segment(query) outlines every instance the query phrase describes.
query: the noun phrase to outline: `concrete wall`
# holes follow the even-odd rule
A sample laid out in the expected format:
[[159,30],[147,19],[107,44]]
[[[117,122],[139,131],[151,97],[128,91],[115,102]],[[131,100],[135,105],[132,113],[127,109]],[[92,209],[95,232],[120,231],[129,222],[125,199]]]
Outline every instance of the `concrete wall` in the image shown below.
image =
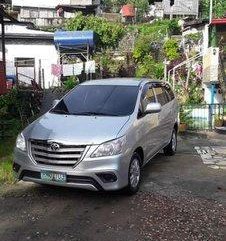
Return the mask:
[[[55,86],[59,85],[58,78],[53,76],[51,73],[51,64],[57,64],[58,57],[57,52],[54,45],[50,43],[42,42],[31,43],[31,41],[30,40],[22,42],[20,41],[11,42],[7,41],[6,47],[7,71],[7,75],[16,75],[16,69],[14,65],[15,61],[15,58],[35,58],[35,78],[37,83],[39,80],[39,65],[44,71],[44,78],[45,88],[49,88],[51,86]],[[19,68],[19,73],[27,75],[32,78],[34,77],[34,73],[33,69],[29,67],[30,68]],[[25,82],[29,83],[29,79],[19,76],[19,79]],[[42,84],[44,79],[41,79]],[[41,66],[40,63],[40,59],[41,61]]]
[[191,15],[195,16],[194,15],[198,16],[199,10],[199,0],[175,0],[175,3],[173,7],[171,9],[170,4],[170,0],[163,0],[164,14],[169,15],[170,15],[172,9],[173,16],[174,15],[187,15],[185,16]]
[[58,5],[63,4],[70,4],[70,0],[49,0],[51,1],[43,0],[12,0],[12,4],[13,6],[26,7],[31,7],[50,8],[54,8]]
[[[48,88],[50,86],[57,86],[59,83],[58,78],[53,76],[51,73],[51,64],[57,64],[58,58],[57,50],[56,50],[53,39],[53,33],[29,29],[27,28],[26,24],[6,24],[5,28],[6,36],[6,59],[7,63],[6,65],[7,75],[16,75],[15,58],[35,58],[35,77],[34,75],[34,71],[32,67],[26,68],[19,68],[19,73],[27,75],[35,79],[37,83],[40,78],[39,70],[40,65],[44,72],[44,76],[45,88]],[[20,76],[20,80],[28,83],[31,81],[27,78]],[[0,60],[2,59],[2,55],[0,52]],[[41,65],[39,64],[41,59]],[[43,79],[41,82],[43,83]]]

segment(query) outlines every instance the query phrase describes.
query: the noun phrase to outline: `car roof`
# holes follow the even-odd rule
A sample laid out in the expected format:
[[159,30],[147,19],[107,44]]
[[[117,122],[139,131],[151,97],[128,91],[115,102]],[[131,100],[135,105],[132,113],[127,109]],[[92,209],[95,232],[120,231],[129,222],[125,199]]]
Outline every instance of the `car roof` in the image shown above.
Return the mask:
[[139,78],[121,78],[119,77],[117,78],[101,79],[97,80],[87,81],[81,84],[82,85],[109,85],[126,86],[139,86],[149,82],[156,83],[162,83],[158,81],[153,81],[149,79]]

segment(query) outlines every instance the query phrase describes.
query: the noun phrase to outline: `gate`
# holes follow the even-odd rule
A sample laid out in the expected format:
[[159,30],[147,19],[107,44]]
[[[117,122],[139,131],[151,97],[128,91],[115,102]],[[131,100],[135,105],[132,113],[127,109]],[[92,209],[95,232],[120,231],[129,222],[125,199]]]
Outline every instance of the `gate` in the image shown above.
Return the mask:
[[226,116],[226,104],[200,104],[198,105],[186,105],[180,106],[180,119],[181,123],[186,123],[189,130],[213,130],[217,124],[218,125],[224,124],[224,116]]

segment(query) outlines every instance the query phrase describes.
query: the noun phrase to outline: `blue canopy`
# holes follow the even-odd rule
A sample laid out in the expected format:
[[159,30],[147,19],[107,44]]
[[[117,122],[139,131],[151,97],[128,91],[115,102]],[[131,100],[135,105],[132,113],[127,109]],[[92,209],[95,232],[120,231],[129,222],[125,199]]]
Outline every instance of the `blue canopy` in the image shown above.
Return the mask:
[[56,45],[62,48],[64,48],[83,47],[88,45],[90,48],[94,48],[95,43],[94,36],[94,32],[92,31],[56,31],[54,35],[54,41]]

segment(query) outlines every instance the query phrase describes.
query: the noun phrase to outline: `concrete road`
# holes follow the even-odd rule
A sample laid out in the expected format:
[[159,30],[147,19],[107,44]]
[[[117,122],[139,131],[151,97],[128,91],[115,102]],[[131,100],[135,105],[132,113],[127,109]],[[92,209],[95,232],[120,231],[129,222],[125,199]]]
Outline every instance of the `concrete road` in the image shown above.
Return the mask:
[[[1,191],[0,200],[0,241],[24,241],[28,240],[37,241],[134,241],[142,240],[166,241],[226,241],[226,170],[214,170],[204,164],[192,147],[199,145],[208,145],[212,142],[202,136],[186,136],[180,138],[178,154],[173,157],[166,157],[160,153],[143,171],[143,178],[141,190],[137,195],[129,197],[122,193],[95,193],[70,189],[51,187],[47,187],[31,184],[19,184],[13,187],[8,187]],[[225,145],[219,136],[215,142],[219,145]]]

